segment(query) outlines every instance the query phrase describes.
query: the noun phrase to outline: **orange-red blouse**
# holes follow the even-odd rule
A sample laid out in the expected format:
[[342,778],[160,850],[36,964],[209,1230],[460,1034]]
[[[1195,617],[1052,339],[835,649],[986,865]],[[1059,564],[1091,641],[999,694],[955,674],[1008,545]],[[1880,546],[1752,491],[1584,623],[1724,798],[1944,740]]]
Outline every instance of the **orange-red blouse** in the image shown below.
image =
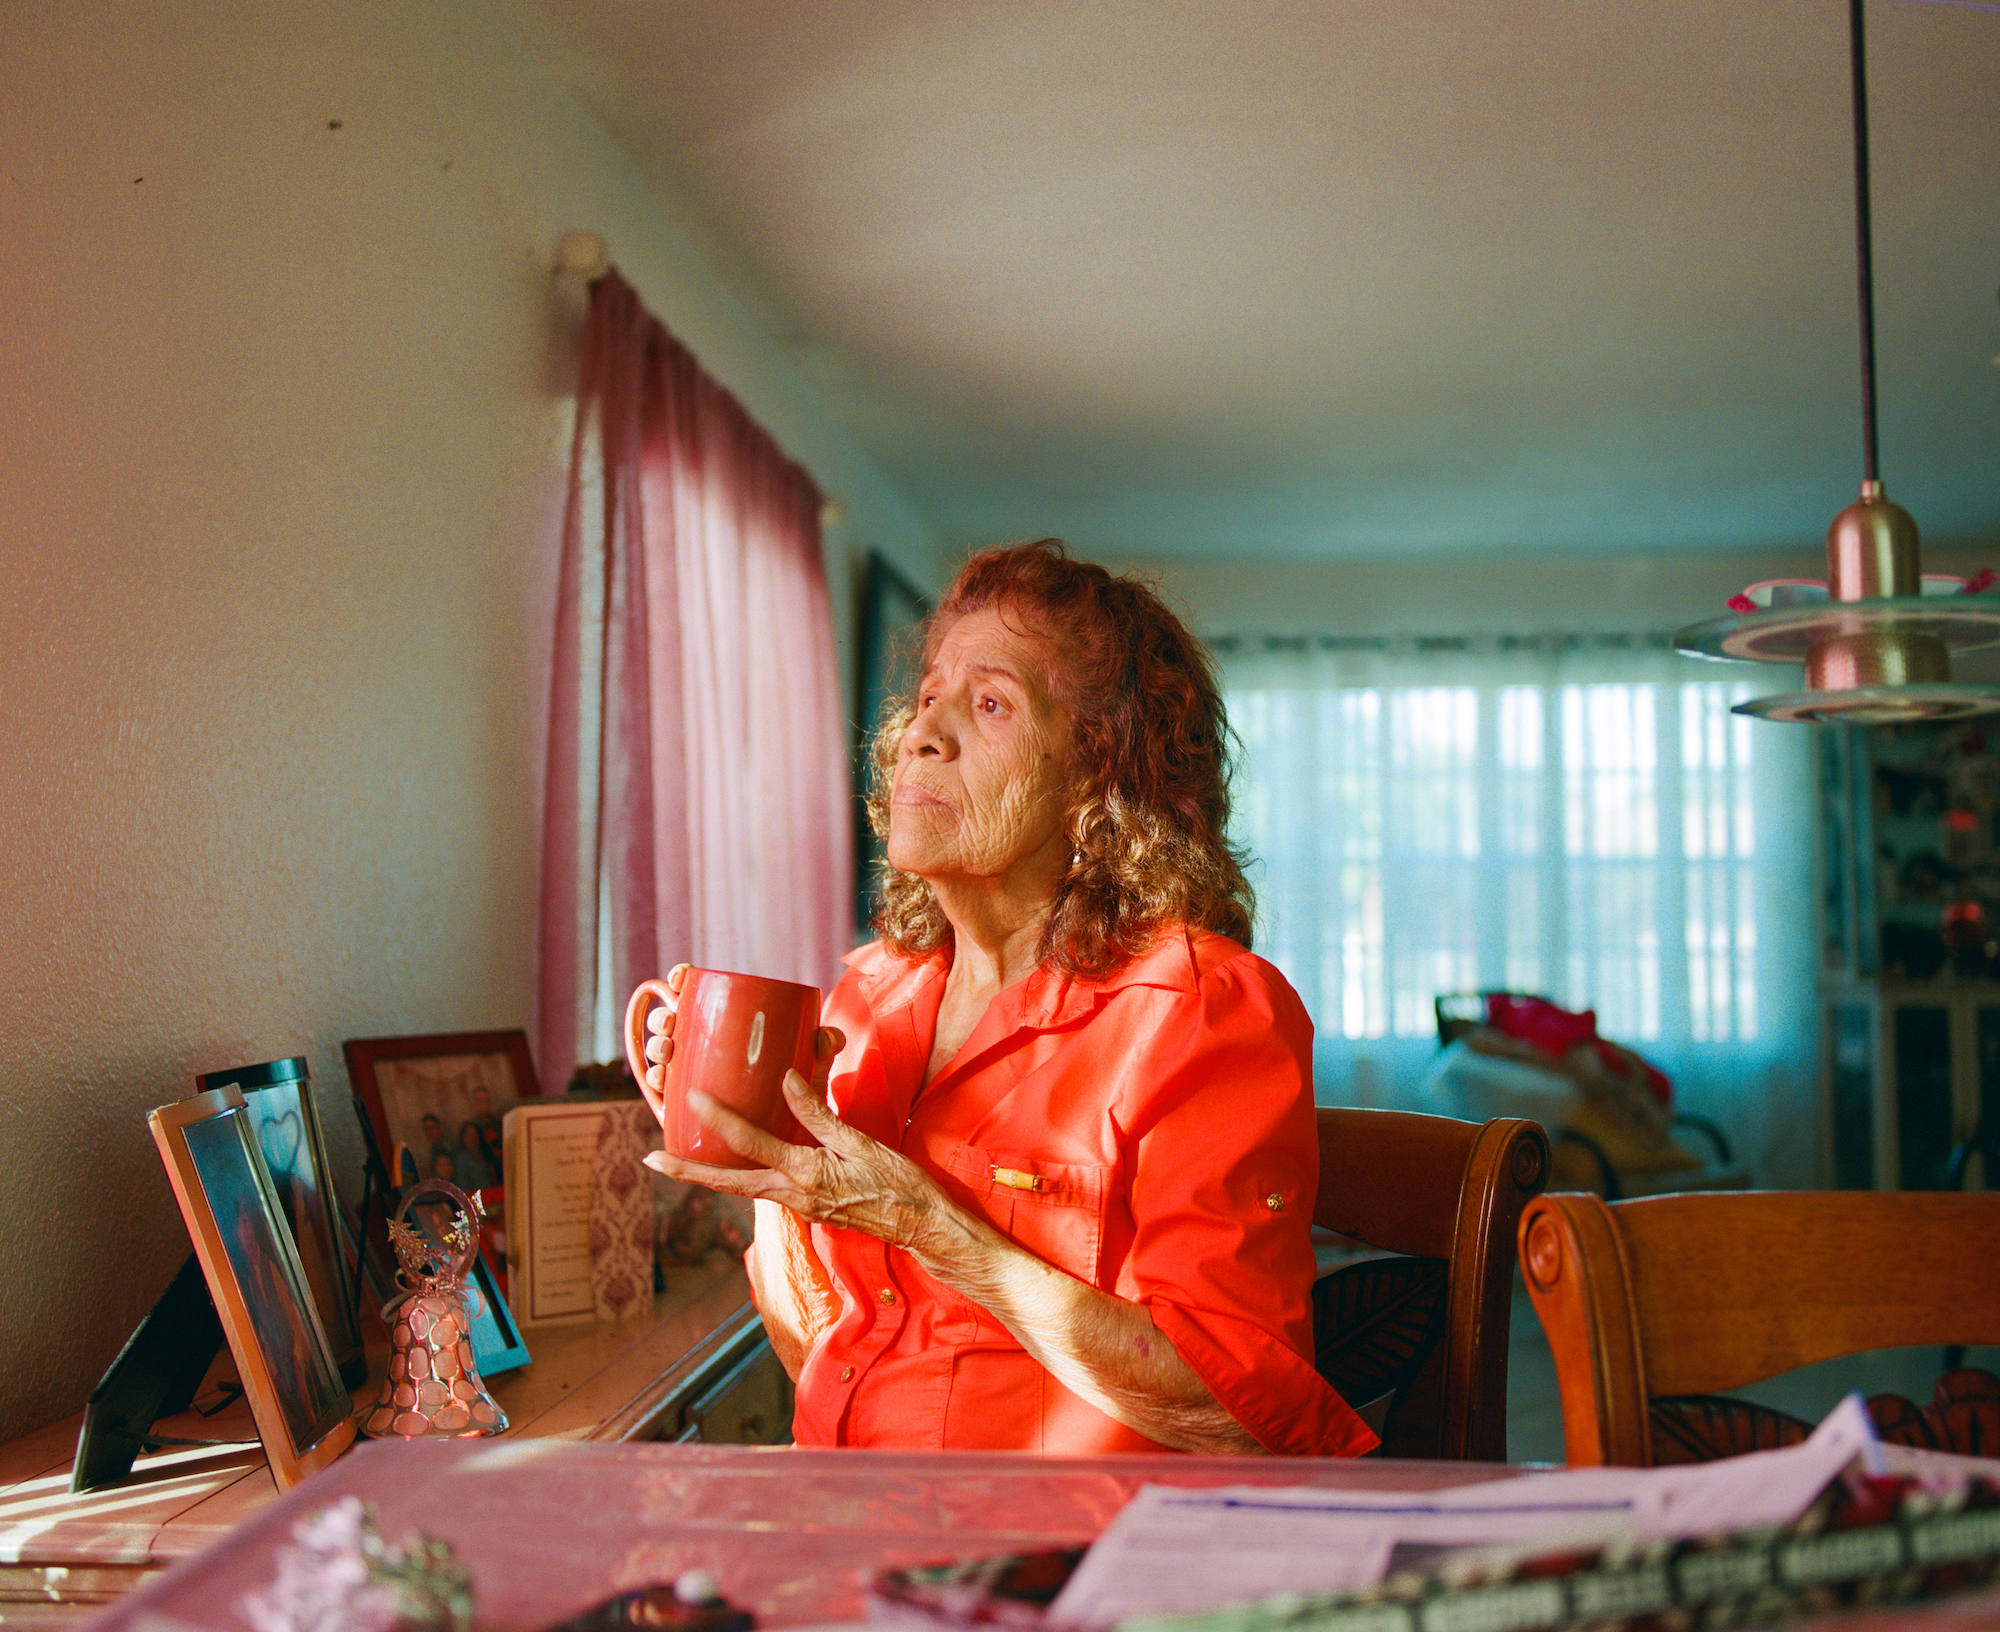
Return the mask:
[[[1312,1366],[1310,1220],[1319,1166],[1310,1074],[1311,1020],[1275,968],[1219,935],[1173,931],[1115,975],[1089,982],[1043,968],[998,996],[959,1052],[927,1087],[923,1083],[948,968],[947,953],[914,963],[873,944],[854,953],[822,1016],[848,1038],[829,1078],[830,1105],[845,1121],[919,1162],[953,1199],[1041,1259],[1096,1287],[1140,1304],[1233,1418],[1273,1453],[1359,1455],[1377,1440]],[[925,1273],[906,1253],[858,1231],[813,1224],[809,1239],[839,1298],[837,1319],[815,1342],[800,1375],[793,1434],[800,1445],[894,1448],[1007,1448],[1070,1454],[1164,1448],[1069,1392],[1030,1357],[994,1316]]]

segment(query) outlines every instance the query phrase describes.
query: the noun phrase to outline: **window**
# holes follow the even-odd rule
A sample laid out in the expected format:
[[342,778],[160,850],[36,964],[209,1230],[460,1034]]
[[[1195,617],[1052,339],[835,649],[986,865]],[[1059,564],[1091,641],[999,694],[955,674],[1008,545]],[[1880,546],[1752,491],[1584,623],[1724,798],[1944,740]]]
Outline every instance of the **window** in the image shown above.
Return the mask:
[[1703,1084],[1741,1094],[1746,1071],[1781,1070],[1792,1096],[1809,1093],[1812,985],[1806,733],[1754,722],[1729,710],[1753,693],[1746,677],[1632,643],[1561,642],[1406,645],[1313,642],[1219,643],[1230,719],[1240,739],[1233,834],[1257,859],[1259,949],[1288,975],[1316,1019],[1321,1098],[1404,1098],[1436,1047],[1435,997],[1495,988],[1538,992],[1570,1007],[1596,1009],[1602,1034],[1641,1050],[1700,1098]]

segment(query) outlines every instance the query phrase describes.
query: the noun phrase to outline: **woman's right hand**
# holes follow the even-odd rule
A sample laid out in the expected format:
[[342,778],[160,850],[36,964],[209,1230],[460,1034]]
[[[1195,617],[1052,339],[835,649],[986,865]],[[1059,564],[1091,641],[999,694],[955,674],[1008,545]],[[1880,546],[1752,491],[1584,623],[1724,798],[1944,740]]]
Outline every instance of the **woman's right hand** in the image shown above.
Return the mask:
[[665,1125],[664,1106],[667,1075],[674,1053],[674,1031],[677,1014],[677,1001],[692,965],[684,962],[671,967],[663,981],[675,1001],[658,1003],[649,1010],[647,1018],[648,1037],[645,1045],[646,1069],[639,1083],[640,1090],[657,1121]]

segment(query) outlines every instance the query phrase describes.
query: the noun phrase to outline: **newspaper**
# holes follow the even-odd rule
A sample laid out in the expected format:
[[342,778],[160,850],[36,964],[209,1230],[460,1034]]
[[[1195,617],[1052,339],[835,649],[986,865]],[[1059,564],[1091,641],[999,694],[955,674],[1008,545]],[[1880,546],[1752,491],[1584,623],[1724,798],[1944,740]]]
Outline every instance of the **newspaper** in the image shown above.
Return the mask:
[[1580,1468],[1419,1493],[1235,1486],[1206,1489],[1153,1485],[1143,1486],[1089,1549],[1047,1612],[1051,1626],[1088,1632],[1148,1616],[1187,1614],[1289,1594],[1320,1596],[1359,1591],[1381,1584],[1399,1550],[1536,1545],[1551,1548],[1678,1540],[1789,1524],[1798,1519],[1836,1476],[1858,1460],[1869,1473],[1886,1472],[1882,1449],[1860,1396],[1850,1395],[1799,1445],[1707,1463],[1654,1469]]

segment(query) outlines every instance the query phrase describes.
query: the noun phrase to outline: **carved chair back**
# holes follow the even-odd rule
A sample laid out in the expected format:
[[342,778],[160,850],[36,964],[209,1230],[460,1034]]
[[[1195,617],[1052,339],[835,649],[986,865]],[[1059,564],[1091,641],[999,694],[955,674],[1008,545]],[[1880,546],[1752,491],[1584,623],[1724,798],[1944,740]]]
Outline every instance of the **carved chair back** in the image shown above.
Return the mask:
[[1651,1466],[1759,1447],[1792,1420],[1718,1395],[1808,1364],[1888,1346],[2000,1343],[2000,1193],[1738,1192],[1663,1196],[1608,1203],[1591,1194],[1556,1193],[1530,1202],[1518,1226],[1524,1278],[1554,1354],[1569,1463]]
[[1321,1168],[1313,1222],[1399,1257],[1365,1261],[1323,1277],[1314,1290],[1319,1369],[1356,1406],[1394,1390],[1394,1400],[1382,1425],[1383,1455],[1432,1459],[1505,1461],[1508,1348],[1516,1222],[1549,1173],[1549,1143],[1539,1124],[1514,1118],[1477,1123],[1415,1113],[1324,1107],[1317,1112]]

